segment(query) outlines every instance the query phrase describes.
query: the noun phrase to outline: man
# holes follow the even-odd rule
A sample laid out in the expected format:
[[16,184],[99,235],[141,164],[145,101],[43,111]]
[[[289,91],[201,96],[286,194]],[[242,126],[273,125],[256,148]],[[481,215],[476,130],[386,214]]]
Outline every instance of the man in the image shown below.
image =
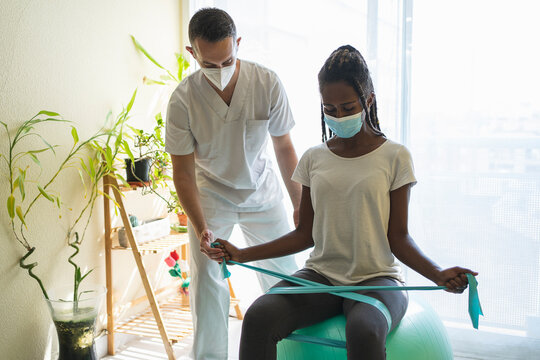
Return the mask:
[[[174,183],[181,203],[190,220],[189,229],[191,255],[191,269],[190,300],[195,331],[192,353],[195,359],[227,359],[229,301],[230,297],[227,282],[223,280],[217,261],[224,255],[222,250],[212,248],[210,244],[218,238],[228,239],[235,224],[238,224],[248,245],[260,244],[276,238],[290,231],[279,180],[266,151],[269,133],[281,174],[293,205],[296,225],[301,192],[300,185],[292,181],[291,177],[297,163],[297,157],[289,134],[294,122],[286,94],[280,81],[275,73],[257,64],[236,58],[241,38],[237,37],[235,24],[230,16],[222,10],[214,8],[204,8],[195,13],[189,24],[189,39],[192,46],[185,47],[202,68],[183,81],[172,94],[167,111],[166,149],[172,156]],[[289,256],[258,263],[262,267],[289,274],[297,270],[294,258]],[[276,281],[264,275],[258,278],[265,291]]]

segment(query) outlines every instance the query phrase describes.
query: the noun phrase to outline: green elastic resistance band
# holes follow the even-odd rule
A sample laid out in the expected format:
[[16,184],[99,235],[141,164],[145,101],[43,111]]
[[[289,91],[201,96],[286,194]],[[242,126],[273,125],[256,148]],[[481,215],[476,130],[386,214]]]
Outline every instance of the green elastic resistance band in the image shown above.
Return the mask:
[[[388,325],[388,331],[390,331],[392,321],[390,313],[386,306],[380,300],[367,296],[352,292],[332,292],[333,286],[328,286],[315,282],[291,276],[286,275],[269,270],[256,267],[232,261],[229,261],[228,263],[242,266],[256,271],[282,279],[308,288],[313,287],[323,287],[328,293],[342,297],[369,304],[377,308],[382,313],[386,320]],[[297,287],[293,287],[293,289],[300,289]],[[292,291],[287,293],[293,293]]]
[[309,287],[304,287],[300,288],[296,287],[278,287],[269,289],[267,293],[272,294],[283,294],[294,293],[298,294],[321,293],[343,292],[375,290],[380,291],[412,290],[439,290],[447,288],[443,286],[333,286],[330,288],[327,286],[311,286]]
[[314,344],[323,345],[339,348],[346,348],[346,341],[325,338],[319,337],[314,336],[292,333],[285,339],[301,342]]
[[[443,286],[341,286],[328,286],[315,282],[283,274],[269,270],[233,261],[229,261],[228,263],[237,265],[291,282],[303,287],[282,287],[272,288],[267,292],[270,294],[287,294],[328,293],[350,299],[367,303],[377,308],[386,318],[390,330],[392,321],[391,316],[386,306],[381,302],[374,298],[356,293],[351,291],[368,290],[401,291],[406,290],[421,290],[426,291],[447,289]],[[479,315],[483,315],[481,307],[477,288],[478,283],[475,277],[471,274],[467,273],[469,288],[468,310],[471,321],[474,328],[478,330]],[[221,267],[223,278],[230,277],[230,273],[227,268],[225,261],[222,261]],[[342,347],[339,345],[332,345],[327,343],[325,345]],[[212,247],[218,244],[213,242]],[[305,340],[295,339],[299,342]],[[297,333],[294,337],[300,337]]]

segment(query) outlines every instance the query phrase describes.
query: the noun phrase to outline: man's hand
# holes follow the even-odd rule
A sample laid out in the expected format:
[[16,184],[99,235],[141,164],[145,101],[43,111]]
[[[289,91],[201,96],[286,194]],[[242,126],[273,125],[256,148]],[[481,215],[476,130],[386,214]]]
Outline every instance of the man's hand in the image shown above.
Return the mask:
[[200,251],[204,254],[210,259],[215,261],[220,262],[225,255],[224,251],[219,248],[212,248],[211,245],[214,241],[214,236],[211,230],[207,229],[204,229],[199,236],[200,246]]

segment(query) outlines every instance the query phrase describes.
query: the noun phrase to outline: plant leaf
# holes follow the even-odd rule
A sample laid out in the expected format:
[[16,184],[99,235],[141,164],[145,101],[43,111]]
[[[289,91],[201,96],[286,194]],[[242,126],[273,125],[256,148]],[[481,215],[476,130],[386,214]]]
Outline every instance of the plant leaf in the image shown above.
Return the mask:
[[25,173],[22,171],[21,171],[18,178],[16,179],[18,180],[17,184],[19,188],[21,195],[22,201],[24,201],[25,197],[24,180],[25,182]]
[[135,90],[126,109],[126,113],[130,111],[133,105],[137,91],[138,90]]
[[31,154],[35,154],[43,152],[49,150],[49,148],[42,148],[44,149],[32,150],[28,151],[27,153]]
[[133,35],[130,35],[131,39],[132,39],[133,43],[137,49],[143,53],[147,58],[157,66],[160,68],[165,70],[165,68],[156,61],[144,48],[134,37]]
[[129,145],[125,139],[123,142],[123,149],[131,160],[134,161],[134,157],[130,149]]
[[10,218],[13,219],[15,215],[15,199],[12,193],[8,198],[7,202],[7,206],[8,212]]
[[[84,161],[85,160],[81,158],[80,160],[80,164],[83,170],[87,173],[89,173],[89,172],[86,165]],[[80,168],[79,171],[80,173]],[[83,182],[84,184],[84,179]],[[99,147],[98,149],[100,149]],[[81,176],[82,178],[82,175]]]
[[76,129],[73,125],[72,127],[71,134],[74,141],[74,145],[75,144],[79,141],[79,137]]
[[28,153],[28,154],[33,161],[38,165],[41,167],[41,164],[39,160],[36,155],[35,155],[32,153]]
[[44,114],[44,115],[51,116],[59,116],[61,115],[55,112],[44,110],[43,110],[39,112],[36,116]]
[[165,82],[151,79],[149,78],[145,78],[143,83],[146,85],[165,85]]
[[80,281],[82,282],[84,279],[86,277],[94,270],[92,269],[90,270],[85,274],[81,277]]
[[41,139],[50,150],[56,155],[56,153],[53,146],[48,143],[42,136],[36,133],[37,136],[41,138]]
[[22,209],[20,205],[19,205],[17,206],[16,207],[16,213],[21,222],[26,226],[25,219],[23,214]]
[[56,201],[39,185],[37,185],[38,189],[43,196],[50,201],[52,202]]

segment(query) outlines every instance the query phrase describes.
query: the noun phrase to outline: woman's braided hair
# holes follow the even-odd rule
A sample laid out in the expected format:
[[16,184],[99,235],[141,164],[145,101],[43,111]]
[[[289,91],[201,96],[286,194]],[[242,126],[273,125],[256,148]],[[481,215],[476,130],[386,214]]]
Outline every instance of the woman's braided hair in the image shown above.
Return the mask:
[[[369,110],[366,102],[368,96],[374,92],[372,80],[366,63],[360,52],[350,45],[344,45],[335,50],[325,62],[318,75],[319,89],[321,93],[326,84],[342,81],[353,87],[359,97],[362,108],[366,111],[366,121],[369,127],[379,136],[384,136],[381,130],[377,114],[377,108],[376,99],[374,98]],[[321,104],[322,141],[324,142],[334,135],[329,128],[327,135],[326,125],[324,121],[324,116],[323,105]]]

